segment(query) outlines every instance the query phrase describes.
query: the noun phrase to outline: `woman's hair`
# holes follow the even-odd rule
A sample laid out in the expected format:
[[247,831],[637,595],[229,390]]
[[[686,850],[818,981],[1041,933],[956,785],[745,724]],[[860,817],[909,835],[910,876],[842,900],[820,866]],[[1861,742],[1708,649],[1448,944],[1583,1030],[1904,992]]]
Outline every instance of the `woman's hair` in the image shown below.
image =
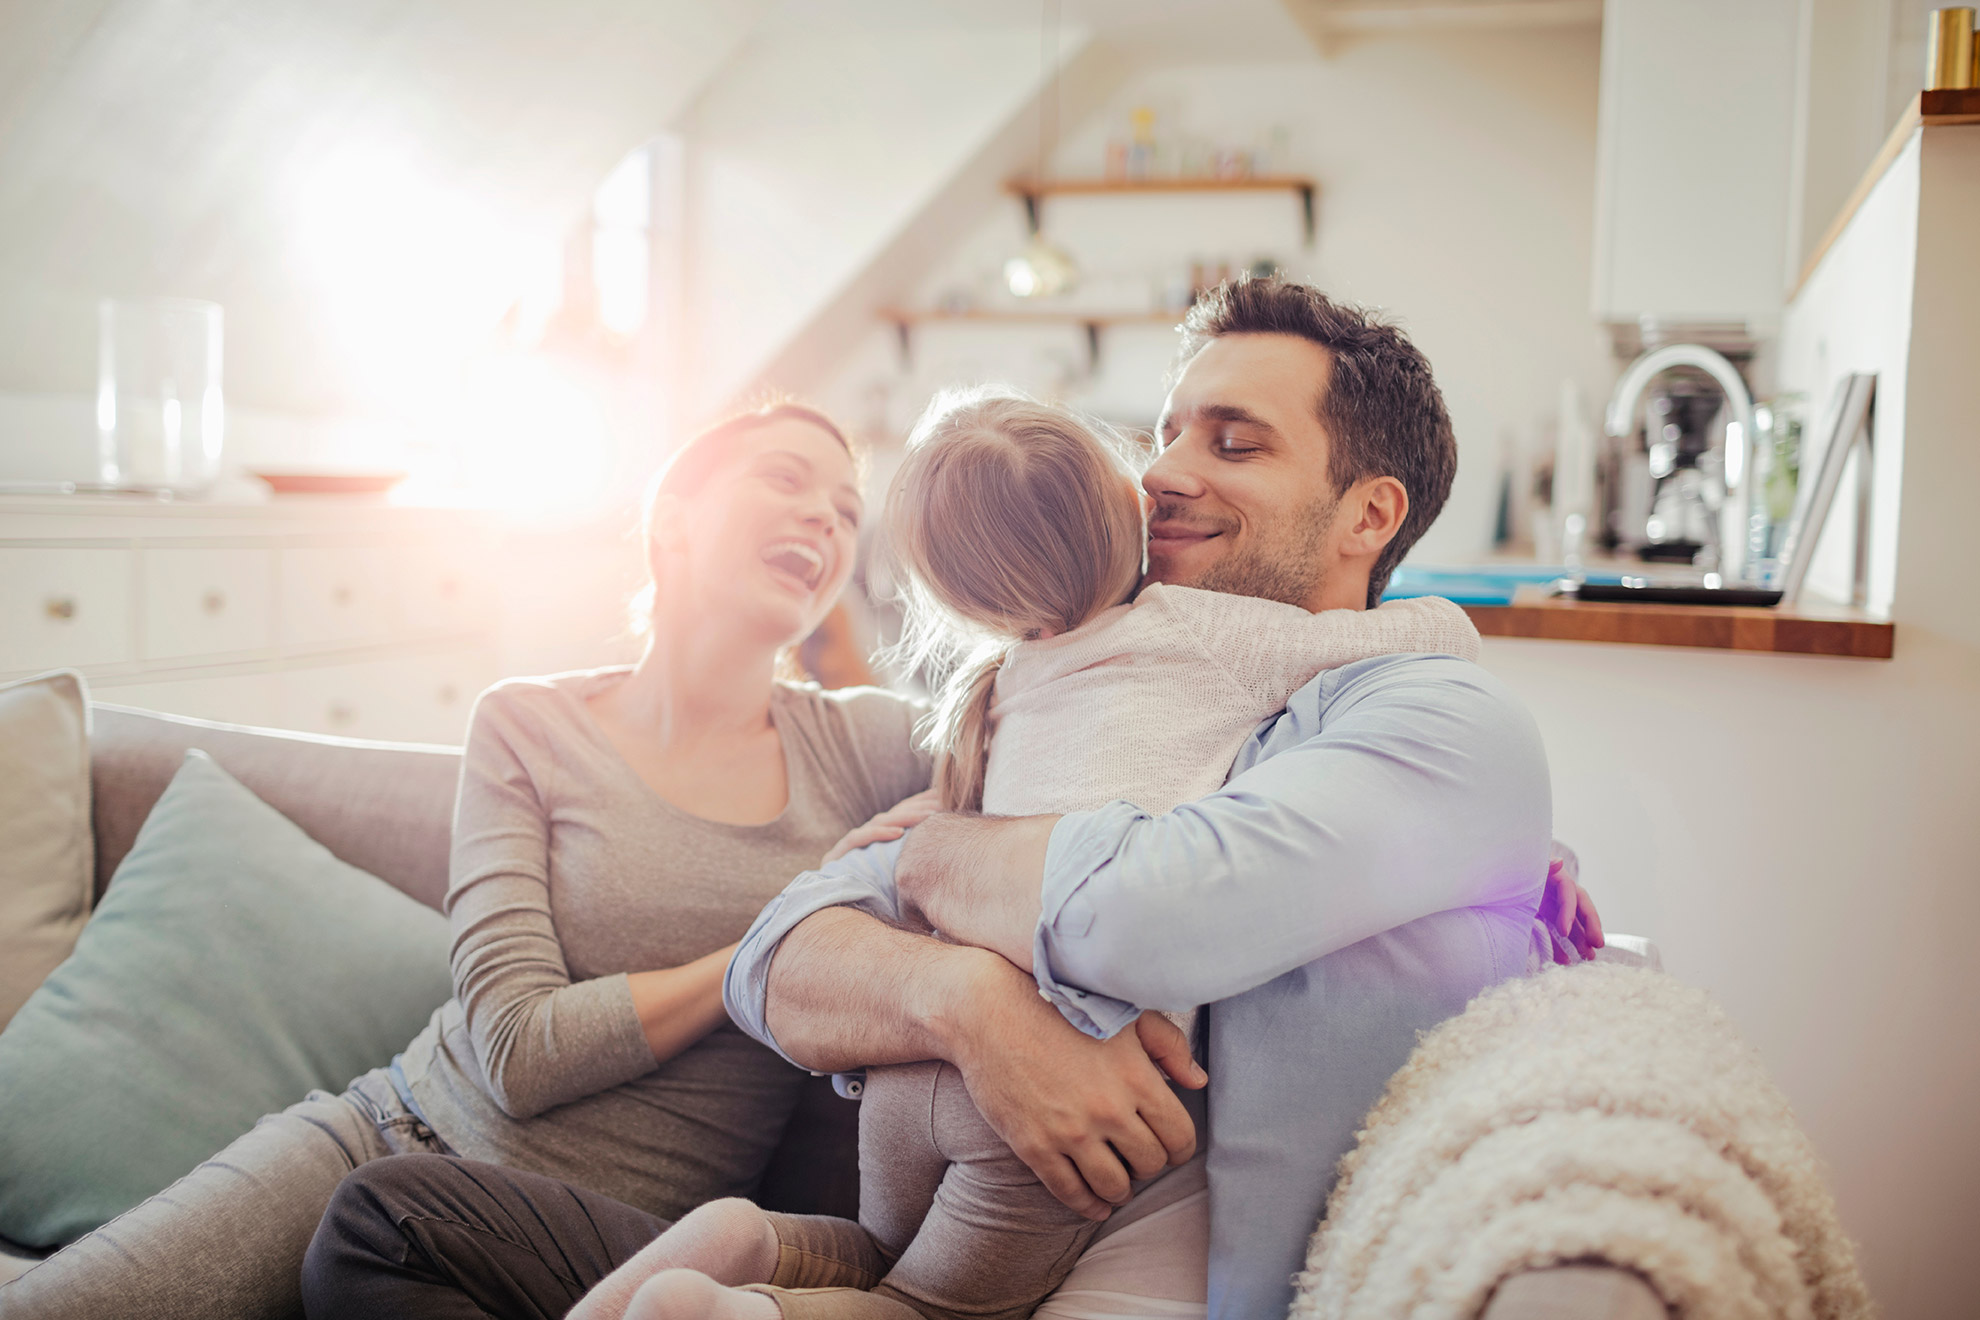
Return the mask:
[[[743,435],[779,421],[792,420],[810,424],[834,438],[858,464],[858,453],[838,425],[823,412],[795,401],[776,400],[726,419],[693,436],[676,450],[651,479],[642,507],[641,544],[650,544],[659,502],[665,495],[685,499],[700,493],[725,459],[734,441]],[[655,584],[650,581],[636,593],[629,605],[630,625],[635,635],[644,635],[652,626]]]
[[945,810],[980,810],[995,676],[1006,654],[1017,641],[1068,632],[1130,597],[1141,575],[1144,550],[1143,514],[1137,488],[1138,453],[1108,429],[1009,390],[985,388],[939,394],[916,424],[887,500],[886,523],[891,549],[904,570],[906,625],[898,654],[912,668],[930,662],[953,669],[941,687],[925,740],[937,756],[936,784]]

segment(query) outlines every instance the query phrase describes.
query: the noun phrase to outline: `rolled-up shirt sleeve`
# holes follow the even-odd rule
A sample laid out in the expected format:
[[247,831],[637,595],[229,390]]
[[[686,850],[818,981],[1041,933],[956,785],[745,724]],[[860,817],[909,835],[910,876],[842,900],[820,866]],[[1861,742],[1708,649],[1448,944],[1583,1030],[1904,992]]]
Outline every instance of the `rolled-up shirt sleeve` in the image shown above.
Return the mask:
[[1048,847],[1033,962],[1040,990],[1076,1027],[1106,1037],[1134,1020],[1140,1008],[1181,1009],[1229,998],[1335,951],[1434,912],[1471,907],[1535,908],[1544,885],[1550,829],[1550,788],[1540,735],[1521,705],[1484,670],[1456,659],[1388,657],[1327,672],[1296,694],[1277,721],[1259,730],[1220,792],[1155,816],[1122,801],[1060,819]]
[[724,977],[724,1004],[731,1018],[747,1034],[796,1064],[779,1046],[767,1024],[767,982],[772,961],[782,940],[807,917],[836,905],[854,908],[891,924],[900,924],[899,900],[894,879],[901,839],[869,846],[841,857],[821,869],[801,874],[762,910],[732,957]]

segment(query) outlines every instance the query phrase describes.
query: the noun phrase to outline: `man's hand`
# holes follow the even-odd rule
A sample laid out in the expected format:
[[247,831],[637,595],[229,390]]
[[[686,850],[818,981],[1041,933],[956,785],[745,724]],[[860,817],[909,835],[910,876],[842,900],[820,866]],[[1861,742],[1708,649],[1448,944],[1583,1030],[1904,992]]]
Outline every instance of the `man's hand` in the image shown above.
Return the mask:
[[1005,964],[992,964],[999,985],[976,1002],[980,1008],[959,1031],[951,1055],[983,1117],[1057,1198],[1089,1219],[1104,1220],[1131,1196],[1130,1178],[1147,1178],[1193,1157],[1197,1137],[1189,1115],[1164,1080],[1164,1074],[1191,1090],[1207,1084],[1207,1074],[1193,1061],[1182,1033],[1157,1013],[1144,1013],[1134,1028],[1103,1043],[1078,1032],[1039,996],[1028,980]]
[[1046,854],[1057,817],[992,818],[949,813],[932,818],[915,830],[902,848],[895,870],[896,886],[910,920],[919,919],[951,940],[996,952],[1020,969],[1031,969],[1034,938],[1041,911],[1040,895]]
[[1577,854],[1556,839],[1553,844],[1545,890],[1539,910],[1539,918],[1558,935],[1554,948],[1555,962],[1565,965],[1569,962],[1563,945],[1571,945],[1584,961],[1606,944],[1601,923],[1591,897],[1578,883],[1579,864]]

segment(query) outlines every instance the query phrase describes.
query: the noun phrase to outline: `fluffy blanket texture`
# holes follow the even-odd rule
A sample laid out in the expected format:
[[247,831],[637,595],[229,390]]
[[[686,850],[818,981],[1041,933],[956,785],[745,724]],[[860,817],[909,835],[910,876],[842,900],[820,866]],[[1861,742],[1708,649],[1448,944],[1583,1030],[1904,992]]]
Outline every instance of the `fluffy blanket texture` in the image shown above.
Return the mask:
[[1522,1270],[1593,1257],[1636,1269],[1685,1320],[1855,1320],[1875,1314],[1811,1147],[1754,1051],[1707,994],[1649,969],[1590,963],[1508,982],[1481,995],[1462,1014],[1427,1034],[1366,1121],[1313,1240],[1291,1316],[1348,1320],[1466,1320],[1477,1315],[1500,1280]]

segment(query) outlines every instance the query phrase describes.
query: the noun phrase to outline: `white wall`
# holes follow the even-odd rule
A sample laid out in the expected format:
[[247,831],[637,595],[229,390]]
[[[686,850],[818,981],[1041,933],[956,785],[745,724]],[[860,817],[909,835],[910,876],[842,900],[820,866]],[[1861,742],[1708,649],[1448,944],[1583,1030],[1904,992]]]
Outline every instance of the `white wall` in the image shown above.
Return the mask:
[[[1980,918],[1980,542],[1973,510],[1980,477],[1971,370],[1980,352],[1980,255],[1971,243],[1972,216],[1980,212],[1980,126],[1924,129],[1893,165],[1786,315],[1780,369],[1786,386],[1822,391],[1846,370],[1879,371],[1874,582],[1897,626],[1894,660],[1877,662],[1488,639],[1484,661],[1523,697],[1543,728],[1553,774],[1557,833],[1579,849],[1609,926],[1657,938],[1674,974],[1712,990],[1761,1050],[1829,1166],[1845,1226],[1858,1241],[1871,1290],[1890,1317],[1964,1317],[1974,1313],[1971,1249],[1980,1215],[1980,961],[1971,948]],[[1852,533],[1846,515],[1824,547],[1833,569],[1844,565]]]
[[1794,181],[1787,251],[1789,282],[1794,280],[1876,154],[1893,121],[1886,114],[1886,94],[1894,24],[1892,0],[1801,0]]
[[[785,29],[758,38],[712,86],[688,119],[686,342],[682,372],[689,418],[722,409],[846,284],[862,272],[1008,120],[1029,105],[1043,79],[1038,34],[1032,27],[843,32],[829,27]],[[1076,54],[1087,38],[1076,30],[1063,35],[1061,57]]]
[[[1247,262],[1263,254],[1345,298],[1380,305],[1399,318],[1432,359],[1455,421],[1462,456],[1452,501],[1418,552],[1425,559],[1470,559],[1488,545],[1504,446],[1546,445],[1563,377],[1579,380],[1585,397],[1605,398],[1615,370],[1604,338],[1588,319],[1598,40],[1593,28],[1386,36],[1347,43],[1334,58],[1151,69],[1130,79],[1097,114],[1071,127],[1054,169],[1069,176],[1100,173],[1106,137],[1125,132],[1129,110],[1144,103],[1158,110],[1158,128],[1249,144],[1277,123],[1291,129],[1289,159],[1272,167],[1313,174],[1321,184],[1317,247],[1301,249],[1296,203],[1286,194],[1135,199],[1057,198],[1046,204],[1046,233],[1078,257],[1086,276],[1075,306],[1149,306],[1164,277],[1196,257]],[[917,332],[913,371],[901,372],[890,328],[871,328],[835,371],[795,384],[871,428],[898,435],[935,387],[961,379],[1005,379],[1123,421],[1149,423],[1158,409],[1175,337],[1160,325],[1109,331],[1099,375],[1086,379],[1084,336],[1076,331],[935,326]],[[997,201],[918,289],[924,305],[958,288],[990,299],[1003,261],[1023,245],[1022,210],[1011,200]]]
[[1712,991],[1763,1055],[1826,1162],[1845,1226],[1859,1244],[1871,1290],[1893,1320],[1972,1315],[1971,1247],[1980,1213],[1980,1054],[1973,1014],[1980,1001],[1980,814],[1980,652],[1927,631],[1900,627],[1896,660],[1879,662],[1487,639],[1484,662],[1522,697],[1541,724],[1553,775],[1556,834],[1577,848],[1608,927],[1657,939],[1672,974]]
[[[378,405],[377,363],[346,337],[341,297],[354,283],[381,303],[370,329],[392,334],[395,289],[363,282],[375,270],[418,286],[432,268],[451,268],[465,252],[527,238],[559,243],[607,169],[681,111],[748,33],[765,0],[708,7],[683,0],[572,0],[552,7],[523,0],[351,0],[331,6],[244,0],[118,0],[114,3],[0,7],[0,155],[0,390],[86,393],[94,386],[96,298],[161,294],[210,298],[227,306],[229,402],[298,413]],[[497,264],[444,287],[456,304],[494,303],[484,322],[449,329],[484,335],[516,294],[517,273]],[[429,344],[406,353],[423,366],[453,344]],[[315,261],[342,242],[331,271]]]
[[[351,467],[377,461],[370,437],[349,442],[350,419],[417,416],[494,327],[543,259],[552,261],[607,169],[679,113],[741,44],[767,0],[712,6],[681,0],[573,0],[553,7],[526,0],[353,0],[318,6],[283,0],[76,0],[72,3],[0,6],[0,480],[94,479],[98,298],[165,295],[212,299],[223,306],[230,461],[294,460],[299,432],[341,437],[303,460]],[[384,466],[403,468],[418,450],[394,452]]]
[[[1919,216],[1920,150],[1917,134],[1857,210],[1845,237],[1828,252],[1783,318],[1776,370],[1783,390],[1805,394],[1809,411],[1800,470],[1812,480],[1824,446],[1826,417],[1838,382],[1851,372],[1875,372],[1879,377],[1872,431],[1875,453],[1868,607],[1880,614],[1890,613],[1898,569],[1900,483],[1903,471]],[[1811,563],[1807,590],[1829,600],[1848,601],[1853,587],[1855,531],[1852,494],[1858,457],[1847,473],[1828,526]]]

